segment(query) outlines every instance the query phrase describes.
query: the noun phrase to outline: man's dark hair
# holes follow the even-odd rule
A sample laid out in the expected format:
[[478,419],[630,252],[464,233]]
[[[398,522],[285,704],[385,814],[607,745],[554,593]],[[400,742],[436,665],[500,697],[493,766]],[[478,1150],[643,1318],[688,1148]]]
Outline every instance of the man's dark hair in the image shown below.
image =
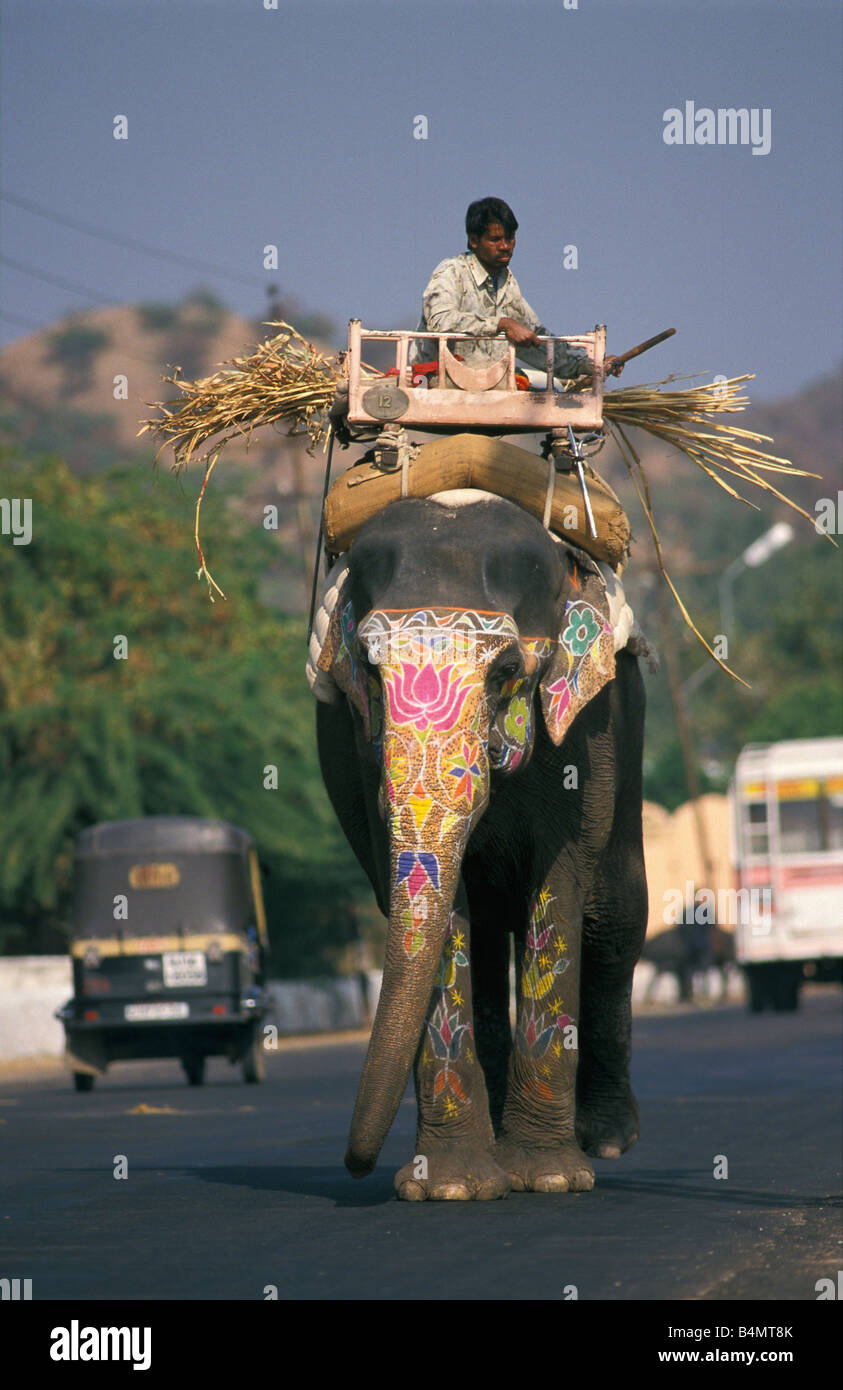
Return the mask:
[[489,226],[496,222],[501,224],[507,236],[513,236],[518,227],[517,219],[509,206],[499,198],[488,197],[471,203],[467,210],[465,222],[467,237],[481,237]]

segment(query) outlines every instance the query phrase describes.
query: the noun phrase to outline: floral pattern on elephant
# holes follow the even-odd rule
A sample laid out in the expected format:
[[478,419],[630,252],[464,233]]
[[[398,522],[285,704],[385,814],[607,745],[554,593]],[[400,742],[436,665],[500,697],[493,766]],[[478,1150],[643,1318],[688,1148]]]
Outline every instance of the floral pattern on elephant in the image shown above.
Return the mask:
[[572,721],[580,711],[615,674],[613,630],[606,616],[594,604],[581,600],[567,600],[556,651],[542,685],[542,704],[549,733],[556,744],[560,743]]
[[449,785],[455,802],[464,801],[470,810],[477,792],[486,792],[486,778],[482,745],[476,737],[470,733],[457,735],[455,739],[444,745],[440,759],[440,764],[443,774],[442,783],[447,789]]
[[603,630],[603,620],[591,605],[570,603],[567,613],[568,624],[561,637],[562,644],[576,656],[582,657],[594,646]]
[[472,1037],[471,1023],[462,1020],[461,1013],[465,1000],[458,983],[459,972],[468,969],[469,961],[465,934],[457,924],[460,919],[452,912],[449,922],[448,933],[436,977],[434,992],[438,999],[426,1026],[431,1050],[427,1063],[431,1067],[430,1082],[434,1100],[442,1100],[446,1113],[451,1117],[459,1111],[459,1103],[470,1104],[470,1100],[455,1068],[462,1055],[466,1061],[474,1061],[470,1048],[463,1049],[464,1042]]
[[397,883],[406,881],[410,897],[415,897],[428,882],[438,891],[439,885],[439,864],[437,856],[431,852],[420,852],[404,851],[398,855]]
[[438,732],[449,730],[457,726],[467,696],[472,688],[477,688],[477,681],[471,674],[454,665],[437,668],[431,660],[420,668],[407,661],[402,661],[397,669],[389,671],[384,677],[391,722],[397,725],[411,725],[420,730],[432,729]]
[[502,747],[492,757],[493,765],[500,771],[514,772],[529,756],[532,746],[533,733],[532,702],[540,668],[536,667],[535,672],[529,677],[516,680],[503,687],[502,697],[509,700],[502,715],[498,719],[498,727],[502,736]]
[[[451,863],[462,854],[472,820],[488,798],[488,761],[479,732],[485,697],[484,671],[504,643],[511,643],[514,625],[508,615],[422,610],[406,613],[373,612],[362,623],[357,637],[381,667],[383,736],[380,803],[389,820],[396,850],[394,890],[405,895],[404,918],[422,885],[430,895],[440,891],[438,875],[423,877],[427,867],[420,846],[436,843]],[[414,918],[407,922],[403,940],[405,953],[412,959],[425,945],[424,925]]]
[[435,1058],[443,1064],[436,1070],[433,1082],[433,1094],[436,1099],[444,1090],[450,1090],[458,1100],[467,1103],[468,1098],[452,1065],[459,1059],[463,1038],[470,1033],[469,1025],[459,1022],[459,1010],[448,1016],[447,1003],[444,997],[440,1001],[427,1025]]
[[[553,919],[552,907],[554,900],[548,888],[542,888],[531,900],[521,976],[521,991],[524,1000],[516,1029],[516,1049],[531,1065],[531,1076],[528,1084],[545,1100],[552,1096],[546,1080],[551,1074],[547,1063],[537,1066],[550,1047],[558,1060],[565,1044],[560,1034],[572,1021],[559,1000],[551,998],[555,985],[570,965],[566,941]],[[537,1001],[542,1001],[541,1011],[537,1012]]]

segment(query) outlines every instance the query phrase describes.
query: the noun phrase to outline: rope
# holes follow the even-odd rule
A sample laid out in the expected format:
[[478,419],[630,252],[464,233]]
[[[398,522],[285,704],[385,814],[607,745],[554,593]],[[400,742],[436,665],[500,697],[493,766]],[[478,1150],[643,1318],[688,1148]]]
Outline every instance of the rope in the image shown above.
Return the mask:
[[320,522],[316,548],[307,635],[308,646],[312,635],[316,603],[320,560],[322,555],[325,504],[330,484],[331,464],[335,432],[333,427],[329,425],[328,442],[328,450],[320,516]]
[[405,499],[408,495],[410,450],[405,439],[399,446],[401,454],[401,497]]
[[551,454],[548,459],[548,479],[542,524],[545,529],[550,530],[550,523],[552,504],[555,488],[555,481],[556,473],[555,462]]

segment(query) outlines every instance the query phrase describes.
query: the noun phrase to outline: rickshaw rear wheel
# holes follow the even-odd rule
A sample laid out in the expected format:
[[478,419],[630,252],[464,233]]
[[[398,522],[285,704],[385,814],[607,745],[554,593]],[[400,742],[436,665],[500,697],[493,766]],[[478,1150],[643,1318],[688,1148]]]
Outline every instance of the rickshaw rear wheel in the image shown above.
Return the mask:
[[265,1064],[261,1036],[256,1034],[241,1061],[242,1077],[243,1081],[249,1084],[255,1084],[265,1080]]
[[199,1057],[182,1058],[182,1064],[189,1086],[199,1086],[204,1083],[205,1067],[205,1056],[197,1056]]
[[78,1072],[73,1072],[74,1089],[78,1092],[90,1092],[94,1086],[95,1079],[94,1074]]

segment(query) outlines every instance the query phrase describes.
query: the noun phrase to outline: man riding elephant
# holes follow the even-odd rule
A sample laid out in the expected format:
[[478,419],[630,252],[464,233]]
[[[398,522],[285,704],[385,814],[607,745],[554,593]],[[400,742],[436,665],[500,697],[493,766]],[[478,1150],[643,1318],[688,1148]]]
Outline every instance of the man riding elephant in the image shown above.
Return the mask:
[[[547,329],[524,298],[509,265],[514,253],[517,221],[509,205],[497,198],[490,197],[470,203],[465,220],[469,251],[438,263],[424,292],[418,332],[440,333],[501,334],[516,347],[516,357],[544,373],[548,364],[538,335],[548,335]],[[557,378],[564,379],[591,374],[591,364],[583,350],[556,344],[554,368]],[[460,343],[460,355],[470,366],[481,367],[502,358],[504,346],[487,337],[474,344]],[[429,356],[430,343],[416,342],[411,346],[410,359],[414,364]],[[620,375],[624,365],[612,356],[604,360],[605,375]]]

